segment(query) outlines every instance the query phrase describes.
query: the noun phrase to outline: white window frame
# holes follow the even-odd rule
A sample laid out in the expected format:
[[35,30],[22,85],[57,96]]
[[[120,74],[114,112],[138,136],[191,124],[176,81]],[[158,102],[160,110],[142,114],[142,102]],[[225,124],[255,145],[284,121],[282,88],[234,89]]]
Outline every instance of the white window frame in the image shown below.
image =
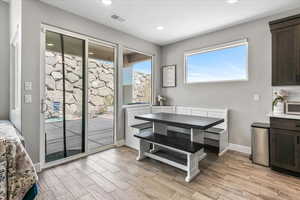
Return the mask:
[[[194,84],[205,83],[224,82],[233,82],[248,81],[249,79],[249,71],[248,66],[249,66],[248,62],[249,52],[248,47],[249,49],[248,39],[241,39],[243,40],[238,40],[221,44],[211,46],[199,49],[198,49],[187,51],[184,54],[184,83],[187,84]],[[244,79],[223,80],[221,80],[203,81],[189,82],[187,80],[187,74],[188,76],[187,69],[188,71],[187,61],[188,57],[192,55],[203,53],[220,50],[238,46],[240,46],[243,45],[247,46],[246,59],[246,78]]]

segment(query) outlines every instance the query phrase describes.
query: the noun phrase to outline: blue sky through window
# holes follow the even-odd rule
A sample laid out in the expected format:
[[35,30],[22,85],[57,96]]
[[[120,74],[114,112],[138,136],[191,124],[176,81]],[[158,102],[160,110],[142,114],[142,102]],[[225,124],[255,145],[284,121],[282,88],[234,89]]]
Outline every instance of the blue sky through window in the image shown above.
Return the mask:
[[139,72],[147,74],[151,74],[151,60],[145,60],[147,61],[138,62],[133,65],[133,70]]
[[199,82],[222,81],[247,79],[247,45],[242,45],[213,51],[196,54],[191,55],[187,57],[187,64],[186,69],[187,75],[186,79],[188,83]]
[[123,85],[132,85],[133,79],[132,68],[130,67],[126,67],[124,68],[123,69]]

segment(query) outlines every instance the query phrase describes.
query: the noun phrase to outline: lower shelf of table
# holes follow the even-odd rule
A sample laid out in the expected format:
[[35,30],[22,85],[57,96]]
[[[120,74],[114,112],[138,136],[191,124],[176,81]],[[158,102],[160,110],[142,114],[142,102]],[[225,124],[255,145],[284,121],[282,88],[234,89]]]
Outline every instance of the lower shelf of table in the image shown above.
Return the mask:
[[189,182],[198,175],[200,171],[199,168],[199,161],[205,158],[206,157],[206,153],[204,152],[204,148],[202,148],[194,153],[192,153],[180,150],[173,147],[168,146],[160,144],[147,140],[139,139],[139,144],[140,146],[138,155],[137,160],[141,160],[147,157],[151,158],[164,163],[180,169],[184,171],[186,171],[187,175],[185,179],[186,182]]
[[162,149],[155,152],[146,152],[144,153],[145,155],[146,156],[159,161],[176,167],[185,171],[187,171],[187,156],[184,154],[183,154],[165,149]]
[[204,145],[199,143],[193,142],[191,141],[190,136],[179,132],[172,131],[168,131],[166,135],[158,134],[151,131],[153,130],[146,129],[146,130],[139,131],[141,132],[135,134],[134,136],[145,141],[147,141],[150,143],[156,143],[156,144],[175,149],[188,153],[195,153],[200,150],[204,148]]

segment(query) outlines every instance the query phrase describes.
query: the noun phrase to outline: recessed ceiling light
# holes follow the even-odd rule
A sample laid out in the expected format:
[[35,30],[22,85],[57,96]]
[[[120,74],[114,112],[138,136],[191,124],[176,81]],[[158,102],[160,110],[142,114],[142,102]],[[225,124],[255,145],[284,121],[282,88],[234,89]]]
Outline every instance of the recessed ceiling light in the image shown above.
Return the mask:
[[226,2],[230,4],[234,4],[239,2],[239,0],[226,0]]
[[165,28],[162,26],[157,26],[156,29],[159,30],[163,30]]
[[47,46],[51,47],[55,45],[52,43],[47,43]]
[[112,4],[112,0],[102,0],[102,3],[105,5],[111,5]]

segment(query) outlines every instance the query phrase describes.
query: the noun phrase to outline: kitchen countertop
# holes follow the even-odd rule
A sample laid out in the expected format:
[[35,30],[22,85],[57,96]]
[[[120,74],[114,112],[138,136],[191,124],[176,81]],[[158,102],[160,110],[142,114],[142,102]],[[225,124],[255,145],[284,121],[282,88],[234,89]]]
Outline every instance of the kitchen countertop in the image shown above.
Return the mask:
[[296,119],[300,120],[300,115],[296,115],[286,114],[279,114],[269,113],[268,115],[269,117],[280,118],[292,119]]

